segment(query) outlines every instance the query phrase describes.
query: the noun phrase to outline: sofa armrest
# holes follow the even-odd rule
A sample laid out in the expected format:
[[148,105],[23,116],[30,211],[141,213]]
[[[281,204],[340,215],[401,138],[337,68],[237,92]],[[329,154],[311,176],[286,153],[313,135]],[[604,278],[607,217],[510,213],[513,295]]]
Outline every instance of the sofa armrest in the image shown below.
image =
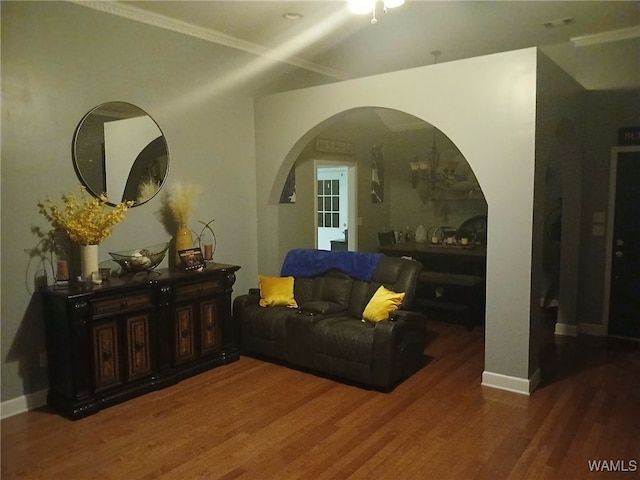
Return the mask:
[[259,304],[260,296],[260,289],[250,289],[248,294],[244,294],[239,296],[234,299],[233,304],[232,315],[234,327],[234,332],[235,340],[237,345],[242,345],[243,338],[242,329],[243,319],[244,313],[249,306]]
[[419,368],[423,360],[426,341],[425,315],[417,312],[399,310],[393,313],[389,321],[376,322],[373,338],[372,369],[372,379],[374,384],[385,389],[390,389],[400,377],[407,376],[408,372]]
[[260,288],[250,288],[248,292],[248,295],[251,296],[257,296],[259,299],[261,294],[260,292]]
[[404,310],[396,310],[391,312],[389,316],[389,320],[393,322],[401,321],[410,322],[418,322],[425,326],[427,320],[425,315],[419,312]]

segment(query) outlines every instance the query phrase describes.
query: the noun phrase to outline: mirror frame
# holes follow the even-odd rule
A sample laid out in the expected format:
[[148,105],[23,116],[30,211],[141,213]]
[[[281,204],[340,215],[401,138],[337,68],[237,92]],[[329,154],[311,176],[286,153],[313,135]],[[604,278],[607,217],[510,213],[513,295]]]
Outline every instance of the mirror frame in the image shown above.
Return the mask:
[[[102,182],[106,190],[106,165],[108,161],[105,154],[104,129],[105,121],[98,120],[96,125],[91,125],[91,119],[95,118],[100,111],[108,113],[100,117],[111,116],[115,119],[128,119],[147,116],[157,128],[160,135],[152,141],[138,153],[138,157],[131,160],[131,164],[125,178],[126,182],[122,197],[126,197],[127,187],[137,161],[142,152],[154,149],[160,153],[166,155],[166,164],[163,175],[159,182],[158,187],[154,193],[143,200],[133,199],[134,207],[146,203],[159,193],[167,179],[169,168],[170,158],[168,146],[164,133],[158,124],[145,110],[131,103],[120,101],[110,101],[96,106],[84,115],[75,130],[72,143],[72,152],[73,164],[77,177],[91,195],[98,197],[104,192],[107,196],[109,205],[113,206],[125,199],[120,199],[116,202],[112,201],[108,191],[96,191],[95,186],[96,181],[89,181],[90,173],[87,166],[92,162],[81,148],[83,144],[93,147],[95,152],[100,151],[102,165],[92,168],[99,169],[97,174],[102,176]],[[99,132],[99,126],[104,128]],[[100,142],[98,146],[94,144]]]

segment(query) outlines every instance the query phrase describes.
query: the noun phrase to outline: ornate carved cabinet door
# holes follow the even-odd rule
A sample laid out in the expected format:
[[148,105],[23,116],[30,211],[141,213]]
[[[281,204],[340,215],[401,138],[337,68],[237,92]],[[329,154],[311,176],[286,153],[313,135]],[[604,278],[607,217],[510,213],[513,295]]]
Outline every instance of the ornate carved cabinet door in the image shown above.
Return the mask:
[[201,352],[204,354],[217,351],[221,346],[221,322],[218,313],[218,304],[216,300],[210,301],[203,301],[200,306],[201,316]]
[[149,337],[149,315],[145,313],[135,316],[126,319],[127,353],[128,379],[133,379],[151,372],[152,368],[151,363],[151,357]]
[[194,333],[194,318],[192,305],[188,305],[180,307],[175,310],[175,358],[176,364],[195,358]]
[[98,390],[111,386],[120,384],[121,382],[118,342],[118,330],[116,320],[103,323],[93,326],[94,375],[95,389]]

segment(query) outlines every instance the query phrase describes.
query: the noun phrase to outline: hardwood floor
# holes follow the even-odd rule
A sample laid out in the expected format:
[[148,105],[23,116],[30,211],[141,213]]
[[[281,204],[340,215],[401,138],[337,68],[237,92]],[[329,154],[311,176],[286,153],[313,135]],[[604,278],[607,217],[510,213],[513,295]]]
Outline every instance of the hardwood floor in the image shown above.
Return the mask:
[[[429,325],[428,365],[389,394],[366,390],[247,357],[241,360],[77,421],[69,421],[45,408],[2,420],[2,479],[282,479],[618,479],[640,479],[640,351],[638,343],[584,337],[555,339],[546,325],[541,358],[543,385],[529,397],[480,386],[483,365],[483,330],[479,327],[470,332],[460,325],[432,321]],[[590,474],[589,461],[614,461],[607,464],[609,471]]]

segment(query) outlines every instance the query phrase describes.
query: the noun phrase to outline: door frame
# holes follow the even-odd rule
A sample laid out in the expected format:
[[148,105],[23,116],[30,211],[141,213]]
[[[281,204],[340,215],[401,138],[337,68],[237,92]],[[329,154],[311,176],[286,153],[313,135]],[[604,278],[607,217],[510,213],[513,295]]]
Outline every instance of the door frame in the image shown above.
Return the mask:
[[[348,197],[348,217],[347,228],[349,233],[347,246],[348,250],[355,251],[359,242],[357,240],[358,236],[357,220],[358,208],[357,201],[358,197],[357,192],[357,161],[353,160],[345,160],[341,161],[324,159],[319,158],[314,160],[314,199],[316,199],[318,194],[317,181],[317,177],[318,167],[347,167]],[[316,209],[318,203],[314,200],[312,213],[314,225],[314,244],[317,249],[318,241],[318,223]]]
[[640,152],[640,146],[634,144],[634,146],[612,147],[611,153],[608,210],[606,234],[605,237],[605,272],[604,285],[603,308],[603,319],[604,335],[609,335],[609,319],[611,296],[611,279],[612,267],[614,218],[615,214],[615,204],[617,180],[618,154],[629,152]]

